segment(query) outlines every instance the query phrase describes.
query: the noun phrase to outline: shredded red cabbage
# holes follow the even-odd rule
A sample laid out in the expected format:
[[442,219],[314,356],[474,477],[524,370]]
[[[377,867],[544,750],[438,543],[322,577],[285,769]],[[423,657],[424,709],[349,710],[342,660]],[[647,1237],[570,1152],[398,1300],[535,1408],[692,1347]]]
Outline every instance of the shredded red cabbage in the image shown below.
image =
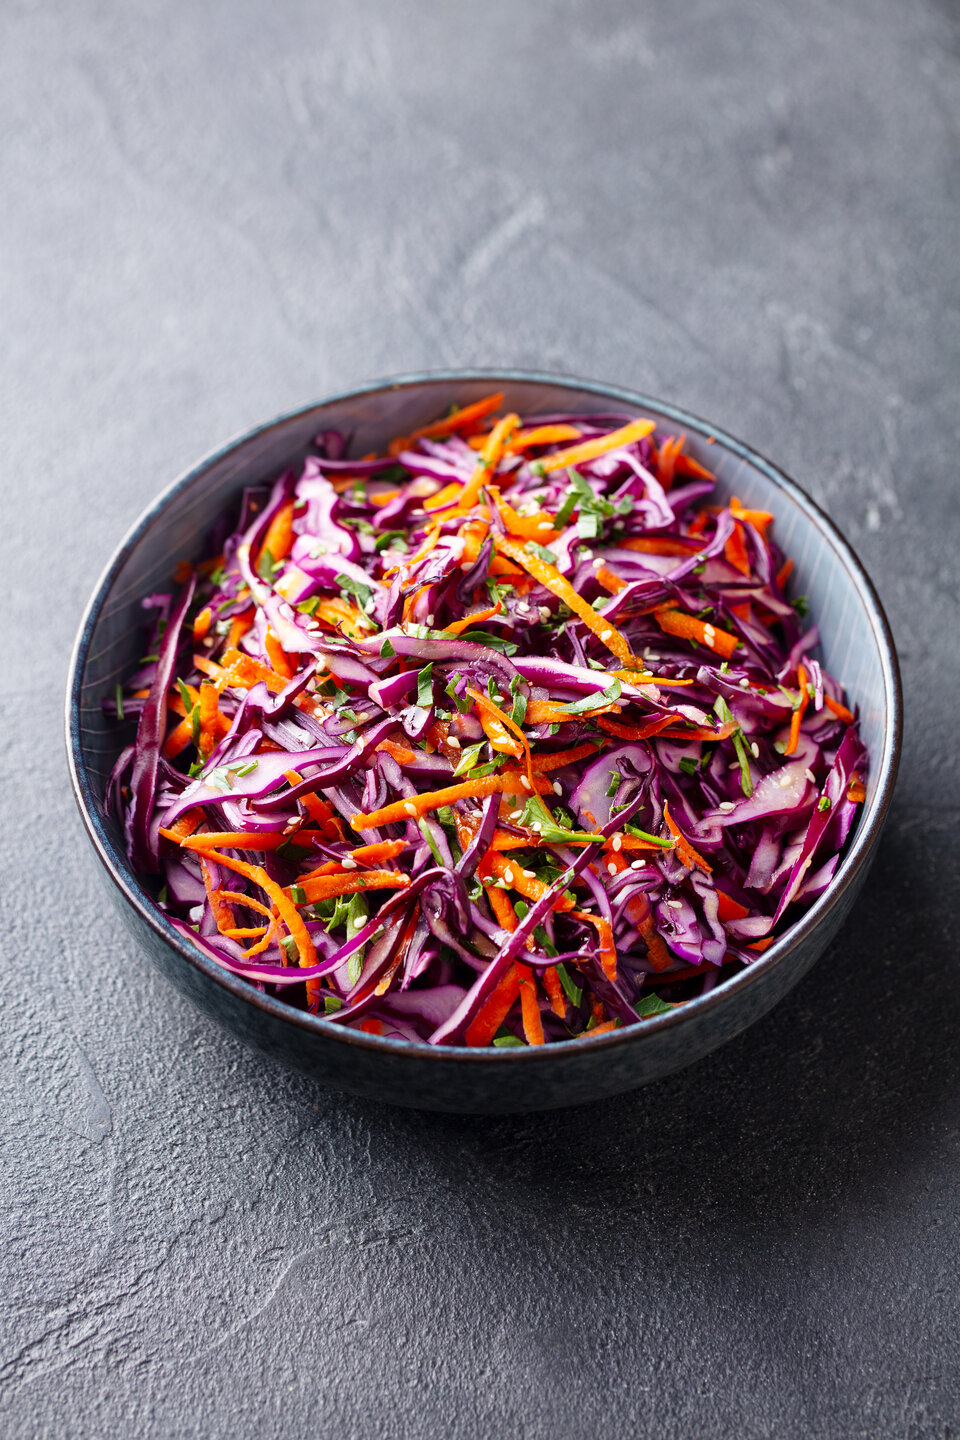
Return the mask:
[[146,657],[106,706],[138,731],[117,762],[108,792],[125,825],[131,865],[156,879],[156,903],[205,955],[260,989],[355,1029],[434,1044],[535,1045],[639,1023],[710,989],[751,962],[831,883],[864,793],[867,757],[839,683],[821,669],[802,599],[786,599],[791,563],[776,547],[769,514],[713,501],[713,476],[684,452],[684,441],[631,416],[495,417],[497,395],[392,443],[389,455],[349,461],[347,437],[326,430],[301,470],[244,493],[237,520],[222,520],[211,559],[181,569],[179,594],[146,597],[154,618]]

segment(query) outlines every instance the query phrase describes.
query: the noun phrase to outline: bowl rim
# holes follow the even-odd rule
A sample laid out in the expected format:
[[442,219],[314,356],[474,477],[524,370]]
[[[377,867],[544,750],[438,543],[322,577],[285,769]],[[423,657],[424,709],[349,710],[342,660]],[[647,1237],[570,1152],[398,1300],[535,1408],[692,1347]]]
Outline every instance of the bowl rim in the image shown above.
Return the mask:
[[[279,415],[229,439],[180,474],[141,512],[104,567],[82,616],[69,663],[65,702],[65,736],[71,787],[88,836],[108,876],[141,920],[185,961],[217,985],[281,1023],[292,1025],[320,1039],[390,1056],[458,1065],[545,1065],[561,1056],[592,1055],[640,1042],[643,1036],[685,1026],[722,1006],[773,970],[781,967],[841,902],[871,855],[891,806],[902,746],[903,710],[900,670],[891,628],[873,583],[854,550],[824,510],[780,467],[723,429],[674,404],[624,387],[565,374],[521,369],[469,368],[407,373],[354,386]],[[438,1046],[350,1029],[264,994],[187,943],[164,915],[140,891],[133,872],[107,832],[82,751],[80,717],[82,685],[92,635],[114,582],[132,550],[171,501],[219,461],[244,444],[324,407],[386,392],[473,381],[550,385],[596,396],[641,411],[648,409],[717,444],[762,472],[777,487],[784,490],[813,523],[845,569],[867,612],[880,654],[886,712],[882,753],[877,761],[877,788],[857,827],[852,842],[830,886],[792,926],[748,968],[676,1010],[593,1038],[587,1034],[553,1045],[538,1047],[494,1047]]]

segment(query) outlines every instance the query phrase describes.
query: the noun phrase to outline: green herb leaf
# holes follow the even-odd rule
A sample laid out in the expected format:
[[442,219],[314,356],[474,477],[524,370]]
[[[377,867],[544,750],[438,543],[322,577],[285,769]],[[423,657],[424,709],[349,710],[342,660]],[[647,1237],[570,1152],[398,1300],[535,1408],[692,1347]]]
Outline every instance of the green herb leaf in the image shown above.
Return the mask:
[[507,1048],[524,1047],[525,1043],[515,1035],[509,1034],[504,1036],[495,1037],[492,1043],[495,1047],[502,1048]]
[[606,791],[606,797],[609,798],[616,796],[622,782],[622,778],[619,772],[612,772],[610,783]]
[[296,606],[297,611],[304,614],[312,617],[315,613],[321,602],[322,597],[319,595],[311,597],[304,601],[298,603]]
[[442,868],[446,863],[440,850],[429,821],[422,817],[418,821],[418,827],[430,850],[436,864]]
[[565,964],[561,962],[555,966],[562,987],[570,1002],[575,1006],[579,1004],[582,996],[582,989],[575,984],[569,973]]
[[614,679],[611,685],[605,689],[584,697],[580,700],[555,707],[565,714],[570,715],[584,714],[617,700],[621,694],[621,686],[619,681]]
[[419,671],[417,679],[417,703],[421,708],[428,709],[433,705],[433,664],[429,663]]
[[271,585],[280,568],[268,547],[264,546],[257,564],[257,572],[261,579]]
[[354,596],[364,608],[374,598],[374,590],[369,586],[344,573],[340,573],[335,576],[335,581],[343,596]]
[[639,999],[635,1006],[639,1018],[647,1018],[668,1012],[675,1007],[665,1002],[657,994],[651,993]]
[[699,767],[698,761],[688,756],[680,757],[679,763],[680,769],[689,776],[694,776],[697,774]]
[[380,655],[384,658],[392,658],[397,654],[389,639],[384,639],[380,648]]
[[540,545],[533,541],[527,541],[525,547],[528,552],[534,554],[546,563],[552,566],[556,566],[558,558],[554,552]]
[[468,747],[462,753],[453,773],[455,778],[465,774],[470,771],[477,762],[480,754],[484,747],[485,742],[479,742]]

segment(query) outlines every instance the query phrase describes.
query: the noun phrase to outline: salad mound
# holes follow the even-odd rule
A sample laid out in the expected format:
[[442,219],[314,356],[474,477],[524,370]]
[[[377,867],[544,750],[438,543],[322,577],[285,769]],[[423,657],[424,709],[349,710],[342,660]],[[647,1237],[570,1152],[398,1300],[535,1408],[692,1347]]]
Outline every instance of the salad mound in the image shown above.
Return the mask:
[[353,1029],[432,1044],[534,1046],[637,1024],[688,1002],[749,965],[829,886],[864,794],[867,756],[840,684],[819,665],[804,600],[785,594],[793,563],[776,547],[771,514],[716,497],[714,475],[650,419],[625,415],[503,415],[498,393],[391,442],[387,454],[350,459],[348,436],[324,430],[303,465],[243,494],[239,512],[220,519],[206,561],[178,567],[178,592],[145,598],[152,621],[145,657],[105,707],[137,731],[113,768],[107,800],[123,821],[130,859],[175,927],[210,958],[259,989]]

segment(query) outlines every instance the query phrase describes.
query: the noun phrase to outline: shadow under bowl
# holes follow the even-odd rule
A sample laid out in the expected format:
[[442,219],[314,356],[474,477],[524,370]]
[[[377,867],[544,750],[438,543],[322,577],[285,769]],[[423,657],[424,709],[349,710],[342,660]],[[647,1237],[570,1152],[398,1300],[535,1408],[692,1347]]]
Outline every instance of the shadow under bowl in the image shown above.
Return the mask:
[[[281,417],[231,442],[172,484],[136,523],[107,566],[84,615],[71,663],[67,695],[67,746],[73,789],[89,836],[108,878],[108,889],[130,934],[178,989],[243,1041],[330,1086],[393,1104],[453,1112],[505,1112],[547,1109],[591,1101],[646,1084],[694,1061],[741,1032],[771,1008],[810,968],[842,925],[867,874],[890,804],[901,745],[901,685],[891,633],[875,590],[853,551],[827,517],[793,481],[746,445],[671,405],[614,387],[536,373],[468,371],[405,377],[353,390]],[[120,826],[104,814],[102,796],[120,746],[116,723],[105,719],[100,702],[135,667],[143,631],[141,597],[167,587],[178,560],[200,558],[210,525],[246,485],[265,481],[306,456],[318,431],[333,427],[349,434],[355,455],[383,449],[391,437],[427,423],[455,402],[465,405],[496,388],[504,390],[506,407],[527,416],[553,412],[646,414],[661,427],[686,432],[689,452],[716,473],[718,494],[773,513],[777,542],[795,561],[794,581],[820,627],[822,662],[841,680],[860,714],[861,733],[871,759],[864,809],[832,885],[750,968],[678,1010],[624,1029],[538,1048],[479,1049],[439,1047],[370,1035],[294,1009],[226,971],[181,938],[128,865]]]

